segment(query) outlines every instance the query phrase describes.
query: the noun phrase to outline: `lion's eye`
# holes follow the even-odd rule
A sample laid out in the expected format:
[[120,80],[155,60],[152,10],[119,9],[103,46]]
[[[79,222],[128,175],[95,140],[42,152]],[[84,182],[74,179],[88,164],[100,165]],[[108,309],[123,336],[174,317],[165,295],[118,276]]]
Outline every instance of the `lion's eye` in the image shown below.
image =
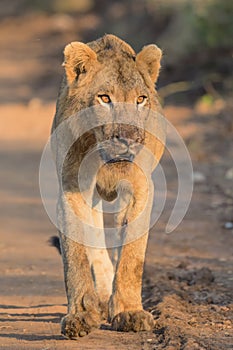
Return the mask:
[[110,95],[104,94],[100,95],[98,95],[98,97],[103,103],[107,104],[111,103],[111,100],[109,96]]
[[146,96],[142,95],[143,96],[139,96],[137,99],[137,104],[140,105],[145,103],[147,98]]

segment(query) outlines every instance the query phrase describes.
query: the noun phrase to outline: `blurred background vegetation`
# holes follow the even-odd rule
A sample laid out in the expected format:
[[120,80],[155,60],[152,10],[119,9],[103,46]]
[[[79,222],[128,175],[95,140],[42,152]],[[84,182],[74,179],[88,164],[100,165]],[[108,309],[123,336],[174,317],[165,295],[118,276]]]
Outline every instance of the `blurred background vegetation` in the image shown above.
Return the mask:
[[[50,59],[51,67],[45,66],[46,72],[38,77],[33,93],[41,95],[40,89],[49,85],[54,86],[57,82],[57,61],[62,62],[62,52],[66,43],[73,40],[92,41],[106,33],[112,33],[127,41],[138,51],[147,43],[156,43],[162,48],[164,53],[162,70],[158,85],[162,97],[167,102],[186,103],[192,103],[201,98],[206,103],[210,104],[221,95],[230,96],[232,89],[233,63],[232,65],[233,49],[233,2],[228,0],[89,0],[1,0],[0,9],[0,18],[2,23],[16,20],[18,31],[28,22],[28,31],[39,17],[41,25],[49,28],[43,33],[38,29],[34,39],[40,41],[43,54],[37,57],[43,61]],[[57,96],[47,88],[47,96],[52,99]]]

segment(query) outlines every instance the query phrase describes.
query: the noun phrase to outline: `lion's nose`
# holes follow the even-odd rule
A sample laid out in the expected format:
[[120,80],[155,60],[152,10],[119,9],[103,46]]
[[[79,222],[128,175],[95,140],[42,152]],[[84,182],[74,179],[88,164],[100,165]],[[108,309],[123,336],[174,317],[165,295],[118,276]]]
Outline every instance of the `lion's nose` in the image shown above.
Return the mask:
[[141,144],[137,142],[136,141],[129,138],[124,138],[116,136],[115,136],[113,140],[115,141],[113,142],[119,146],[119,154],[123,154],[127,153],[135,155],[139,150],[141,148]]

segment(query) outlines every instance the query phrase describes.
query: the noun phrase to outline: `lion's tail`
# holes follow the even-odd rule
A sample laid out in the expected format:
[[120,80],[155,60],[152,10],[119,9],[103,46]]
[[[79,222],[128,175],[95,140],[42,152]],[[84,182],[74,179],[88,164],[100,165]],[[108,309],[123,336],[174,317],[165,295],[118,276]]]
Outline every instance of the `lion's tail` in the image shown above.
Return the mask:
[[61,250],[60,241],[58,236],[52,236],[51,238],[50,236],[49,243],[50,245],[55,247],[61,255]]

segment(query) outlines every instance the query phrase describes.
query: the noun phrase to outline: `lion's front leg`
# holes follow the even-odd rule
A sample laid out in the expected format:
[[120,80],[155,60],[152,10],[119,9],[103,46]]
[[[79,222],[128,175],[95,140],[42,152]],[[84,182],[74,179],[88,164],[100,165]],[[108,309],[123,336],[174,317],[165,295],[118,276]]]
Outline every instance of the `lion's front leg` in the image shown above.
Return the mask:
[[99,201],[92,210],[93,222],[95,229],[95,239],[96,240],[92,239],[92,245],[87,247],[86,246],[88,258],[91,268],[95,289],[99,298],[102,315],[103,319],[107,319],[108,315],[108,305],[109,299],[112,293],[112,284],[114,272],[113,265],[108,253],[106,245],[103,216],[102,202]]
[[[121,331],[138,331],[151,330],[154,325],[153,317],[150,313],[143,310],[141,297],[143,268],[147,243],[150,218],[153,196],[153,186],[151,183],[149,190],[141,191],[134,193],[132,201],[125,214],[125,221],[128,222],[125,232],[125,237],[116,270],[116,272],[113,284],[113,292],[109,306],[109,314],[113,329]],[[145,196],[146,192],[148,195],[146,201]]]
[[[61,333],[68,338],[73,339],[87,335],[93,328],[98,328],[101,322],[101,318],[99,306],[99,299],[95,290],[91,272],[90,264],[87,255],[86,248],[83,241],[85,241],[85,217],[81,217],[85,211],[85,207],[78,195],[70,195],[65,198],[60,205],[59,214],[61,222],[60,230],[64,233],[60,235],[64,272],[65,283],[68,305],[68,313],[61,321]],[[77,212],[75,208],[81,208],[82,212]]]
[[62,251],[64,267],[65,282],[68,304],[68,314],[62,319],[61,326],[61,330],[62,334],[71,339],[75,339],[86,335],[94,328],[99,327],[100,323],[99,301],[94,289],[94,285],[92,280],[89,263],[86,253],[85,246],[74,241],[62,235]]
[[142,276],[144,263],[144,259],[147,241],[147,234],[145,234],[135,241],[124,246],[122,248],[120,259],[118,264],[113,287],[113,295],[112,295],[109,307],[110,308],[109,312],[111,319],[113,329],[121,331],[140,331],[151,330],[154,325],[153,317],[150,313],[143,310],[141,298],[142,280]]

